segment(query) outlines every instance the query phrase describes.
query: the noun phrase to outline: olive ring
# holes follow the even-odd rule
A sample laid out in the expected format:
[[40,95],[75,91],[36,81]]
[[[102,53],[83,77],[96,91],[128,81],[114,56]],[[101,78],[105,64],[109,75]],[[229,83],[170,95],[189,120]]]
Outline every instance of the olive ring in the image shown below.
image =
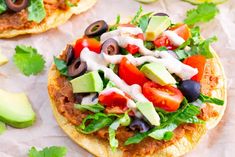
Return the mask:
[[5,0],[6,4],[9,10],[10,8],[11,11],[18,12],[26,8],[27,8],[28,4],[29,4],[29,0],[16,0],[15,2],[12,0]]

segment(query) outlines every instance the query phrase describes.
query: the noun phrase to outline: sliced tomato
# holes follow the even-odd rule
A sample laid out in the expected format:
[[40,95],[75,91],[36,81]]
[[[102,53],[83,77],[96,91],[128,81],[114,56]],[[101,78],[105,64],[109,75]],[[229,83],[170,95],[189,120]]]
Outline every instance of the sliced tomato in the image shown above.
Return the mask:
[[144,34],[142,33],[140,33],[136,35],[136,38],[143,40],[144,40]]
[[106,112],[111,113],[123,113],[128,109],[127,105],[127,101],[128,101],[127,97],[124,96],[118,93],[114,92],[110,92],[108,93],[100,94],[98,98],[100,103],[106,107]]
[[177,47],[173,45],[170,41],[167,36],[163,35],[164,36],[161,36],[155,40],[154,39],[154,43],[157,48],[164,47],[165,47],[169,50],[173,50],[177,48]]
[[118,73],[121,79],[123,79],[128,85],[137,84],[141,86],[146,82],[148,81],[148,80],[140,70],[131,63],[129,62],[127,58],[124,57],[121,61],[120,65],[119,66],[119,73]]
[[139,51],[139,47],[135,45],[128,44],[126,48],[127,51],[133,55],[134,54],[138,53]]
[[183,63],[188,65],[194,68],[197,68],[198,70],[198,74],[192,77],[191,79],[195,81],[200,82],[200,81],[202,78],[204,72],[204,68],[206,63],[206,58],[204,56],[200,55],[193,55],[195,56],[191,56],[187,58],[183,61]]
[[185,41],[188,40],[188,39],[191,35],[190,30],[187,24],[179,24],[177,25],[176,25],[170,28],[170,30],[174,31],[174,32],[184,39]]
[[180,105],[184,98],[180,90],[170,85],[162,86],[151,81],[149,81],[143,85],[143,93],[146,98],[154,104],[154,106],[161,108],[167,111],[172,112],[176,111],[180,106]]
[[85,49],[85,47],[90,48],[88,49],[97,53],[100,53],[101,49],[101,45],[99,41],[95,40],[97,39],[82,37],[84,38],[81,38],[77,40],[75,45],[74,48],[75,58],[81,57],[80,56],[80,54],[84,47]]

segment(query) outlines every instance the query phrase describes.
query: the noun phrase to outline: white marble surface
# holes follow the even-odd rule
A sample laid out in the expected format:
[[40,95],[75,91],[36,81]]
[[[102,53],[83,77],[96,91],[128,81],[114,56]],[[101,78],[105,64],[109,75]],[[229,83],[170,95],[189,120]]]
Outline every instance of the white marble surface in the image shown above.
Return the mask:
[[[0,88],[13,92],[24,91],[28,96],[37,114],[37,121],[35,125],[26,129],[16,129],[8,127],[7,131],[0,136],[0,157],[26,157],[27,153],[31,146],[41,148],[52,145],[65,146],[68,148],[68,152],[67,157],[91,156],[91,155],[71,141],[61,130],[56,123],[49,105],[47,90],[47,76],[48,70],[52,62],[53,55],[58,55],[67,43],[71,42],[83,34],[84,29],[92,22],[99,19],[103,19],[109,22],[113,22],[117,14],[121,14],[121,18],[126,18],[133,15],[140,5],[133,0],[98,0],[97,4],[89,11],[78,16],[74,16],[65,24],[57,28],[41,34],[23,36],[8,40],[0,40],[0,47],[5,55],[11,60],[7,65],[0,67]],[[212,45],[218,53],[224,66],[228,80],[228,106],[225,114],[221,122],[217,128],[211,131],[204,137],[196,148],[185,156],[190,157],[194,157],[198,156],[203,157],[230,157],[235,155],[235,135],[234,137],[235,124],[234,120],[235,114],[235,108],[233,102],[235,102],[235,73],[234,69],[235,61],[235,0],[231,0],[228,2],[219,6],[221,12],[212,22],[201,24],[203,36],[208,37],[216,35],[220,41]],[[14,52],[14,47],[19,44],[23,44],[30,45],[37,48],[44,56],[46,60],[46,70],[38,76],[24,77],[13,64],[12,59]],[[185,17],[186,11],[194,6],[179,0],[159,0],[158,2],[148,5],[142,5],[145,11],[167,12],[174,21],[182,21]]]

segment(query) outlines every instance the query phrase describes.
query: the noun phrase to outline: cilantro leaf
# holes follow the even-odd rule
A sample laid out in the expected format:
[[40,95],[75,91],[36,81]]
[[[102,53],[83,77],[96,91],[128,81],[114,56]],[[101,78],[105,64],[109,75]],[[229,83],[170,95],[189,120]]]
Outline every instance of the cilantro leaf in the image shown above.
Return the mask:
[[54,56],[54,62],[56,66],[60,73],[61,74],[65,76],[67,76],[68,68],[66,62],[57,58]]
[[206,22],[212,20],[216,15],[219,11],[215,4],[211,3],[203,3],[199,5],[198,6],[196,9],[194,9],[187,11],[187,18],[183,21],[187,24],[190,25],[194,25],[195,23],[202,22]]
[[207,58],[213,58],[213,54],[211,50],[210,45],[211,43],[217,41],[217,37],[214,36],[214,37],[209,38],[205,40],[199,44],[199,53]]
[[43,0],[30,0],[30,2],[28,8],[28,19],[29,21],[33,21],[39,23],[46,17],[46,12],[44,6]]
[[87,105],[75,104],[75,108],[81,110],[88,110],[92,112],[97,113],[103,111],[105,109],[104,106],[103,106],[98,103],[99,104]]
[[142,16],[140,18],[138,22],[138,26],[142,29],[143,32],[145,32],[148,26],[150,17],[152,14],[152,12],[145,14]]
[[138,21],[143,11],[143,9],[141,5],[138,11],[137,11],[135,16],[134,17],[131,21],[130,23],[136,25],[138,24]]
[[208,96],[201,94],[200,93],[199,100],[200,100],[204,103],[211,103],[222,106],[224,105],[224,101],[216,98],[212,98]]
[[38,54],[37,50],[36,49],[31,47],[31,46],[28,47],[24,45],[17,45],[15,49],[15,53],[13,57],[13,61],[14,63],[17,67],[23,74],[27,76],[34,75],[38,74],[39,73],[44,70],[45,65],[45,61],[42,55]]
[[29,150],[29,154],[28,152],[29,157],[65,157],[65,156],[67,152],[66,148],[64,147],[53,146],[51,147],[47,147],[40,151],[39,151],[34,147],[33,147]]
[[5,133],[6,127],[5,123],[4,123],[0,121],[0,133],[1,135],[4,131]]
[[7,6],[6,5],[5,0],[0,0],[0,14],[6,11],[7,10]]

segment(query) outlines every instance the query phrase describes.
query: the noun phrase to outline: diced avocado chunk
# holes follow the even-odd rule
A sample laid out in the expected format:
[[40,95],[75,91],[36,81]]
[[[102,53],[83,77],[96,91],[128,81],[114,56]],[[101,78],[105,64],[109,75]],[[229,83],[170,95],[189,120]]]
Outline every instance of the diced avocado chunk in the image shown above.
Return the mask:
[[171,21],[169,17],[167,16],[154,16],[152,17],[151,17],[150,21],[145,33],[147,34],[145,34],[146,36],[146,40],[151,41],[155,40],[157,37],[171,25]]
[[36,116],[27,97],[24,93],[11,93],[0,89],[0,120],[8,125],[12,126],[16,128],[23,128],[28,127],[34,124]]
[[0,51],[0,66],[5,64],[9,61],[8,60]]
[[143,66],[142,67],[140,71],[144,73],[147,78],[148,78],[154,82],[159,84],[163,86],[169,84],[175,84],[176,82],[176,80],[174,78],[161,63],[148,63],[150,64],[146,64]]
[[89,72],[85,74],[70,81],[72,85],[73,91],[73,93],[84,93],[95,92],[99,92],[103,90],[103,82],[98,72],[99,71],[92,71],[94,72]]
[[137,102],[136,104],[138,109],[145,117],[151,124],[155,126],[159,126],[160,124],[160,118],[153,105],[151,102]]

